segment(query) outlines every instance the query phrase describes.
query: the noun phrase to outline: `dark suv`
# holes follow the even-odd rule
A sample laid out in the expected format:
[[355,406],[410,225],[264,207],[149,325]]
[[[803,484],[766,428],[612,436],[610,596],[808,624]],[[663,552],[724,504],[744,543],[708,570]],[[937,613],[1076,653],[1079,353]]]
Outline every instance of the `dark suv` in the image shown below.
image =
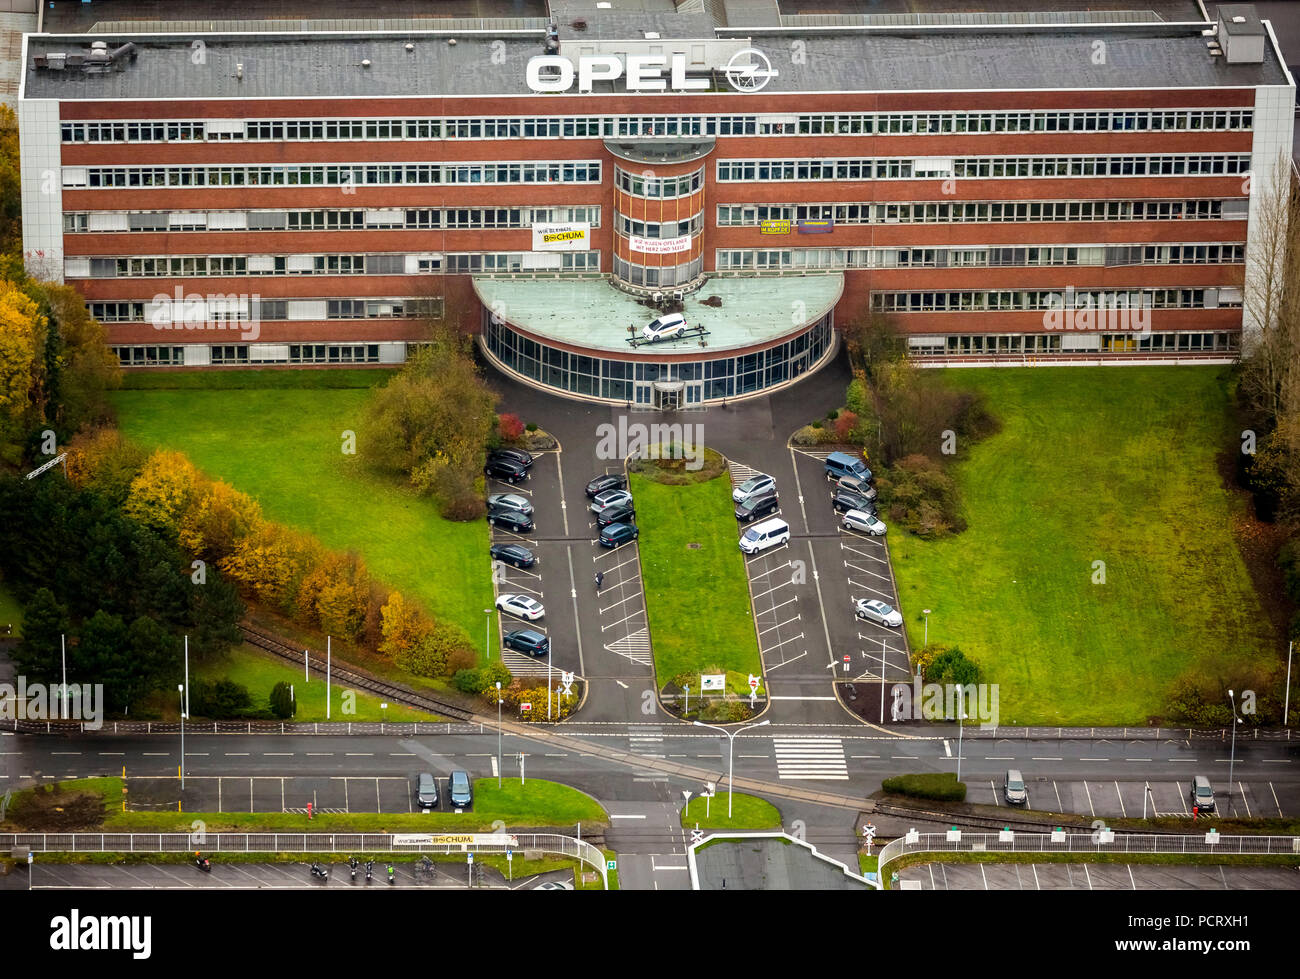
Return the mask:
[[593,498],[600,493],[612,489],[627,489],[627,477],[620,473],[610,473],[594,477],[585,487],[586,497]]
[[735,516],[742,523],[748,523],[759,518],[776,512],[779,508],[779,499],[777,494],[773,492],[768,492],[749,497],[737,505],[735,509]]
[[491,450],[488,454],[488,459],[507,459],[518,463],[526,469],[530,469],[534,462],[534,457],[525,450],[512,448],[499,448]]
[[877,506],[875,501],[857,493],[842,489],[836,492],[833,499],[833,507],[838,512],[845,512],[856,509],[873,515],[877,515]]
[[485,476],[502,480],[514,484],[521,482],[529,477],[528,466],[514,459],[502,457],[489,458],[484,469]]
[[638,538],[639,532],[635,525],[626,523],[613,523],[601,530],[598,542],[604,547],[613,548]]
[[604,510],[596,516],[598,526],[602,528],[615,523],[633,523],[635,518],[635,509],[629,504],[617,504]]
[[536,630],[528,629],[510,631],[503,638],[503,645],[513,650],[537,657],[545,656],[549,650],[550,646],[549,638]]

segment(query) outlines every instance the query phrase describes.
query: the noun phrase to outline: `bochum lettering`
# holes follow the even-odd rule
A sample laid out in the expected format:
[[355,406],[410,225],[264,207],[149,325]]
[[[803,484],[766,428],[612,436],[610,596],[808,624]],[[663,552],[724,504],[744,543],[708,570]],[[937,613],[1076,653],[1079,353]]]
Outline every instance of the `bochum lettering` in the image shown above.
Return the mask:
[[[579,91],[590,91],[596,81],[611,81],[626,76],[625,87],[628,91],[663,91],[670,87],[677,91],[706,90],[710,83],[708,78],[688,78],[685,54],[673,54],[670,61],[666,55],[627,55],[625,71],[622,60],[618,56],[590,55],[578,57],[576,73]],[[567,91],[574,83],[575,69],[572,59],[556,55],[540,55],[531,58],[526,67],[526,83],[533,92],[550,93]],[[558,70],[558,76],[542,77],[543,70]],[[670,65],[670,77],[667,82],[662,76],[662,69]]]

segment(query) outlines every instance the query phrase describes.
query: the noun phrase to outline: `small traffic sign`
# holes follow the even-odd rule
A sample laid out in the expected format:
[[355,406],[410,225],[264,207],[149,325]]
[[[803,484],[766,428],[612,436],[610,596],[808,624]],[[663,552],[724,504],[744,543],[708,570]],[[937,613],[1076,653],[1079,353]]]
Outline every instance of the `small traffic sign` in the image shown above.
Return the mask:
[[756,691],[759,684],[759,678],[756,676],[751,674],[748,678],[748,685],[752,691]]
[[474,855],[472,852],[467,854],[467,862],[472,865],[474,861]]
[[692,845],[703,841],[703,833],[699,829],[691,830],[691,839]]
[[613,871],[617,869],[617,862],[614,860],[607,860],[607,870]]
[[532,707],[531,702],[522,702],[521,705],[521,710],[526,711],[531,711]]

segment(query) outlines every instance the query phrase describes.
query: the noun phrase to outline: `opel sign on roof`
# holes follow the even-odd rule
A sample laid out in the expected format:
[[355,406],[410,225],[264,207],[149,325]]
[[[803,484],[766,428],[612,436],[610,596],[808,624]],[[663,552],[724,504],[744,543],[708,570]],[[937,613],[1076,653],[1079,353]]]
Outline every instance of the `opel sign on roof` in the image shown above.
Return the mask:
[[[626,91],[702,91],[711,87],[708,77],[689,77],[686,54],[629,54],[583,55],[575,59],[559,55],[539,55],[530,59],[526,68],[526,83],[533,92],[554,93],[569,91],[576,77],[578,92],[590,92],[595,82],[623,80]],[[729,83],[738,92],[757,92],[778,74],[765,54],[754,48],[744,48],[734,53],[722,70]]]

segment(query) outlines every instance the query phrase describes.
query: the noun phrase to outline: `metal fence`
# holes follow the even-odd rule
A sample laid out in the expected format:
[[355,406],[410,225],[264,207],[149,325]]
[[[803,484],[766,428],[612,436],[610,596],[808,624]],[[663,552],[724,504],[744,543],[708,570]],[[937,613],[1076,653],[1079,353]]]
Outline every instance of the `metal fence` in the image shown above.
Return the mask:
[[[380,735],[403,736],[442,734],[481,734],[496,727],[489,728],[483,723],[448,722],[319,722],[231,721],[187,722],[183,725],[186,734],[265,734],[288,735],[298,734],[321,735]],[[40,734],[180,734],[181,722],[105,721],[97,728],[80,721],[39,721],[14,719],[4,725],[5,729],[21,733]]]
[[883,882],[885,867],[889,862],[909,853],[1006,853],[1169,854],[1255,854],[1300,855],[1300,836],[1221,835],[1216,832],[1190,835],[1111,833],[1097,830],[1089,833],[1052,832],[1044,833],[1011,832],[989,833],[910,833],[886,844],[879,852],[879,874]]
[[[175,853],[199,850],[209,854],[230,853],[379,853],[442,854],[465,853],[485,854],[528,851],[560,855],[578,860],[596,870],[608,890],[608,871],[603,851],[584,840],[557,834],[491,834],[495,839],[483,840],[483,834],[469,834],[447,841],[452,834],[313,833],[0,833],[0,852],[149,853]],[[411,840],[423,835],[431,841],[444,837],[444,842],[394,842],[399,839]]]

